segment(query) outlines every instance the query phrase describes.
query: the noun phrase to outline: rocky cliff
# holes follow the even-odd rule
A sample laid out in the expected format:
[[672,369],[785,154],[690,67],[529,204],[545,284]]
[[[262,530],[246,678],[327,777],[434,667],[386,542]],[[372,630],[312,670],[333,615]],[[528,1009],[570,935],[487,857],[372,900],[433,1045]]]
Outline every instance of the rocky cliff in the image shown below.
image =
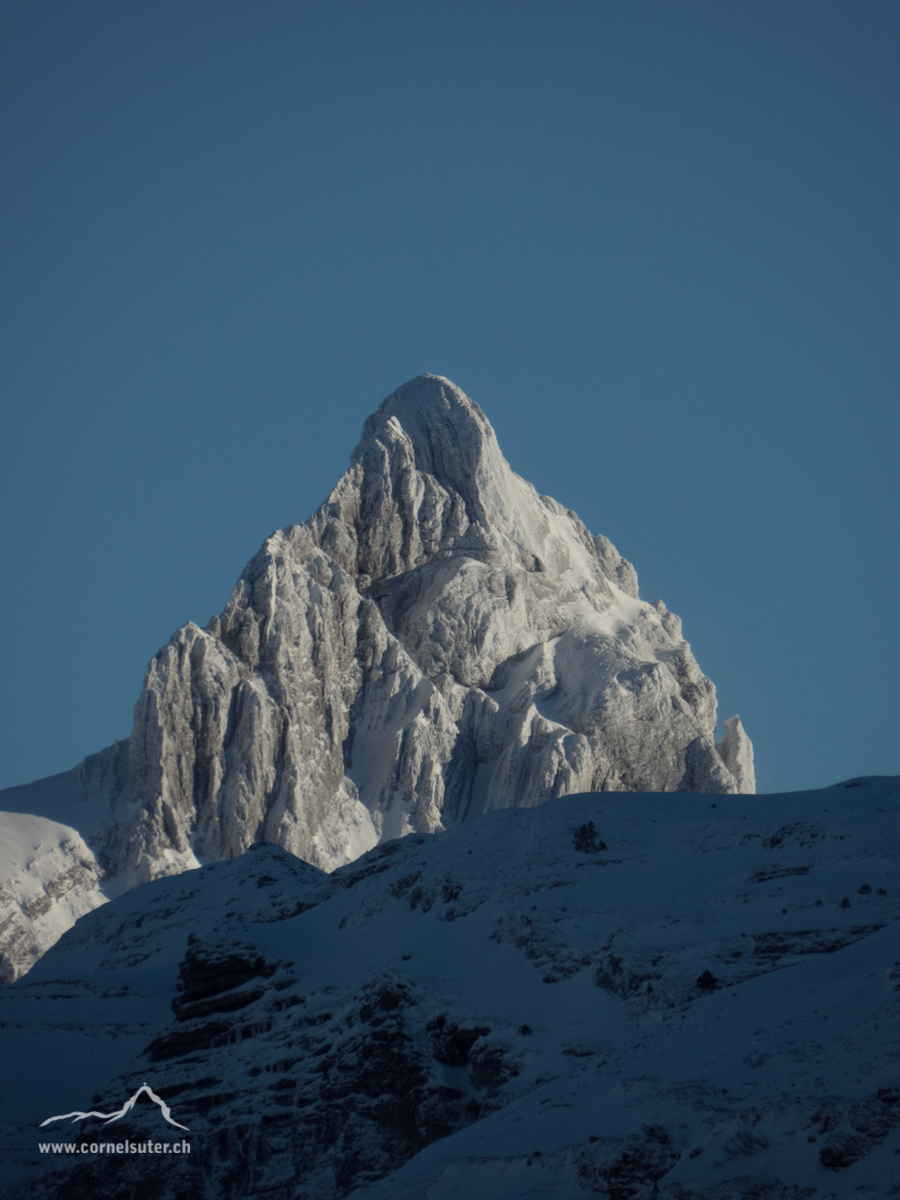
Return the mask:
[[[578,518],[512,472],[481,409],[446,379],[426,374],[402,386],[367,420],[349,469],[311,519],[273,534],[246,568],[224,610],[203,629],[189,623],[151,660],[130,739],[83,763],[76,780],[82,800],[67,817],[44,812],[84,833],[108,879],[120,887],[240,854],[256,842],[273,842],[326,871],[347,863],[383,841],[413,832],[431,833],[498,808],[537,806],[552,798],[583,791],[686,791],[728,793],[753,792],[752,748],[736,717],[717,747],[715,690],[693,659],[677,616],[639,599],[636,574],[606,538],[592,536]],[[2,807],[28,806],[28,789],[17,789]]]

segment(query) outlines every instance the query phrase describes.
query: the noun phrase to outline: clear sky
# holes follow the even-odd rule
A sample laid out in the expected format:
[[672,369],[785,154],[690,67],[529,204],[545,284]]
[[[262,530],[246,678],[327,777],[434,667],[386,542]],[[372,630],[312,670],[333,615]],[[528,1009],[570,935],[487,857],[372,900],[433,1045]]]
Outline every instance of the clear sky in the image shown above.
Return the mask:
[[425,370],[449,376],[483,407],[513,468],[611,539],[637,567],[643,596],[678,612],[701,667],[718,685],[721,720],[737,711],[755,743],[759,790],[809,789],[859,774],[900,774],[900,505],[898,499],[900,312],[900,6],[893,0],[81,0],[0,2],[3,587],[0,787],[51,775],[128,733],[147,661],[180,625],[219,613],[245,563],[274,529],[306,519],[345,469],[365,417],[397,385]]

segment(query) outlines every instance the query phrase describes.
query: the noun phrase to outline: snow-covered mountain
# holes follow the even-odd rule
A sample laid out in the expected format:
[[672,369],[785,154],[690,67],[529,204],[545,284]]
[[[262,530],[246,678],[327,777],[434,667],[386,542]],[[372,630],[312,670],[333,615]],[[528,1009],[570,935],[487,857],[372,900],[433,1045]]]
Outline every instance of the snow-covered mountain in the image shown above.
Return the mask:
[[[595,1193],[613,1200],[881,1200],[896,1195],[900,1176],[900,882],[898,828],[900,780],[870,778],[815,792],[780,795],[591,794],[491,814],[437,836],[419,834],[385,844],[328,875],[268,843],[236,859],[143,885],[81,918],[23,979],[0,989],[0,1059],[4,1066],[5,1141],[0,1156],[9,1200],[103,1200],[121,1195],[298,1200],[580,1200]],[[110,1126],[96,1118],[40,1125],[52,1116],[93,1109],[114,1116],[145,1086],[168,1107],[169,1122],[145,1095]]]
[[[137,883],[239,855],[258,842],[270,842],[329,872],[382,842],[409,833],[432,833],[501,808],[537,806],[566,794],[588,791],[754,792],[752,747],[735,716],[717,746],[715,688],[697,666],[673,613],[639,599],[635,570],[604,537],[592,537],[578,517],[513,474],[481,409],[446,379],[425,374],[400,388],[367,420],[349,468],[321,508],[306,523],[274,533],[244,571],[223,613],[202,629],[189,623],[151,661],[130,736],[59,777],[1,793],[0,809],[44,818],[41,836],[25,856],[11,859],[0,882],[2,969],[7,980],[22,972],[80,911]],[[16,839],[23,837],[14,817],[5,817]]]

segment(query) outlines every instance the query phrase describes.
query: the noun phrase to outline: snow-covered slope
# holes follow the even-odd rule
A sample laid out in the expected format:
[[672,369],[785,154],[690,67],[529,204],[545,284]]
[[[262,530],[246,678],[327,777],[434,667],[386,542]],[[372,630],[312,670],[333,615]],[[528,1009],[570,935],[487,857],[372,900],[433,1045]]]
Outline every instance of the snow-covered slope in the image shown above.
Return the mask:
[[[326,871],[346,863],[388,838],[441,831],[469,817],[513,806],[531,807],[579,790],[753,792],[752,748],[736,717],[717,747],[715,688],[697,667],[674,614],[639,599],[635,571],[604,537],[593,538],[576,516],[511,472],[483,411],[446,379],[425,374],[400,388],[367,420],[349,469],[311,519],[273,534],[244,571],[223,613],[202,630],[189,623],[152,659],[129,737],[38,794],[25,788],[0,796],[0,808],[51,816],[80,831],[106,875],[102,887],[115,889],[239,854],[258,841],[273,842]],[[17,970],[28,965],[21,942],[5,951]]]
[[9,982],[19,974],[18,964],[32,962],[81,916],[107,900],[100,888],[102,871],[90,849],[74,829],[40,817],[0,812],[0,925],[3,949],[0,953],[0,982]]
[[[269,844],[236,859],[144,885],[82,918],[23,980],[0,990],[0,1052],[7,1077],[7,1140],[2,1152],[10,1199],[73,1200],[120,1195],[380,1200],[573,1200],[595,1193],[619,1200],[887,1198],[900,1179],[900,885],[898,815],[900,780],[873,777],[814,792],[783,795],[594,794],[557,799],[540,808],[499,811],[438,836],[415,835],[377,848],[329,876]],[[125,1119],[105,1128],[95,1119],[38,1127],[47,1118],[81,1109],[114,1113],[146,1083],[189,1133],[170,1127],[145,1097]],[[182,1141],[191,1148],[180,1156],[38,1152],[37,1145]]]

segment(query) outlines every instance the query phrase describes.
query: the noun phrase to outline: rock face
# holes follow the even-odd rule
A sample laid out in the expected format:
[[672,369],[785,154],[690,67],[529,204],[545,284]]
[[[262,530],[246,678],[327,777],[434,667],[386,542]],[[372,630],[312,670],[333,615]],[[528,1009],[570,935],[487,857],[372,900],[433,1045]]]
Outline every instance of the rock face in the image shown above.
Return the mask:
[[752,744],[742,726],[738,714],[724,721],[725,736],[721,741],[716,743],[716,748],[730,772],[738,783],[738,790],[743,793],[755,793],[755,780]]
[[78,917],[92,910],[107,899],[99,886],[103,872],[89,848],[73,829],[38,816],[22,816],[0,812],[0,983],[12,982],[70,927]]
[[321,508],[306,523],[274,533],[245,569],[223,613],[202,630],[189,623],[153,659],[136,709],[132,737],[82,765],[79,787],[107,805],[89,831],[74,815],[68,821],[85,834],[108,875],[130,884],[240,854],[255,842],[273,842],[326,871],[351,861],[380,842],[412,832],[430,833],[496,809],[535,805],[579,791],[753,792],[752,749],[738,722],[717,748],[715,690],[691,656],[677,616],[639,599],[635,571],[605,537],[592,537],[579,518],[511,472],[483,411],[448,380],[426,374],[402,386],[367,420],[349,468]]
[[482,411],[448,380],[425,375],[401,387],[367,420],[349,470],[310,521],[274,534],[249,564],[223,612],[203,630],[189,624],[154,658],[135,713],[128,798],[140,815],[113,839],[115,856],[127,870],[154,861],[162,847],[177,856],[233,857],[259,840],[272,841],[328,871],[381,842],[413,831],[430,832],[497,808],[534,805],[577,791],[753,791],[752,761],[739,723],[716,751],[715,691],[692,658],[676,616],[638,600],[636,574],[606,539],[593,539],[578,518],[513,474]]

